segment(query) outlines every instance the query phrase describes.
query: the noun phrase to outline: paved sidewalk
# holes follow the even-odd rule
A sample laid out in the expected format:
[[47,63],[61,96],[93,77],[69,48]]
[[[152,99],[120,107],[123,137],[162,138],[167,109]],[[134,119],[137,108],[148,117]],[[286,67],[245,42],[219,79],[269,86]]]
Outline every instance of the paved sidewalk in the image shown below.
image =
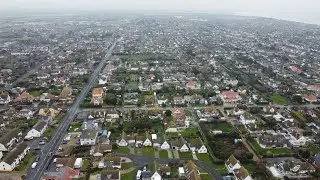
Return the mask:
[[159,155],[159,151],[154,151],[154,156],[155,158],[159,158],[160,156]]
[[194,153],[192,153],[192,156],[194,160],[198,160],[198,158],[196,154]]

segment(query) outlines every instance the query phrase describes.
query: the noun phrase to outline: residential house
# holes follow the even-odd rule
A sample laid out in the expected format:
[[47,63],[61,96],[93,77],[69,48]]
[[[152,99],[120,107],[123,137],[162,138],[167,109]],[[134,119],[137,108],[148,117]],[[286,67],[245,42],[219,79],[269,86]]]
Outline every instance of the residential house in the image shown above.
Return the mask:
[[182,137],[181,138],[177,138],[171,141],[171,146],[173,150],[179,150],[181,152],[189,152],[190,150],[187,143],[185,141]]
[[151,137],[146,136],[148,137],[144,140],[143,145],[144,146],[152,146],[152,142],[150,138]]
[[25,139],[32,139],[36,137],[41,137],[41,136],[45,131],[47,127],[47,123],[43,121],[39,121],[27,134],[25,137]]
[[185,112],[183,108],[173,108],[172,111],[172,116],[175,122],[175,125],[178,127],[185,127],[186,125],[186,117]]
[[166,141],[165,141],[161,144],[160,148],[163,150],[169,150],[170,148],[170,144]]
[[7,134],[4,134],[2,138],[0,140],[0,151],[10,151],[15,143],[17,143],[21,137],[22,133],[20,130],[16,129],[15,129],[11,131]]
[[68,167],[73,168],[76,161],[76,158],[72,156],[70,157],[58,158],[56,159],[56,163],[55,163],[57,168],[66,167]]
[[98,131],[94,130],[86,130],[82,131],[80,139],[80,144],[83,145],[95,145],[97,141],[98,133]]
[[233,170],[240,169],[242,165],[241,165],[240,161],[236,159],[234,155],[231,155],[227,160],[225,163],[225,165],[227,168],[229,173],[233,173],[235,171]]
[[161,146],[160,139],[158,139],[157,134],[152,134],[151,137],[152,142],[154,147],[155,147],[159,148]]
[[313,102],[317,102],[317,96],[306,94],[304,94],[303,97],[304,100],[311,103]]
[[59,96],[59,100],[64,101],[65,101],[69,100],[72,93],[72,88],[68,86],[65,86],[62,90]]
[[103,158],[101,162],[99,162],[99,168],[115,169],[121,169],[121,157],[109,156]]
[[162,180],[162,179],[161,175],[157,172],[156,172],[151,176],[151,180]]
[[65,179],[63,180],[77,179],[79,178],[80,172],[79,170],[74,170],[73,168],[66,166],[60,168],[59,167],[58,172],[48,172],[44,179],[47,180],[58,180]]
[[94,151],[92,155],[95,157],[102,157],[104,154],[112,152],[112,145],[110,144],[97,144],[99,145],[95,146]]
[[234,172],[235,180],[253,180],[253,179],[250,175],[248,171],[242,166],[238,169],[235,169]]
[[252,115],[248,113],[244,113],[243,115],[240,115],[239,120],[240,118],[240,122],[244,125],[251,124],[255,124],[256,122],[256,118]]
[[19,115],[22,117],[27,119],[31,119],[35,113],[35,112],[29,109],[22,109],[21,111],[20,109]]
[[236,102],[240,100],[241,100],[241,98],[239,94],[240,93],[235,92],[232,90],[228,91],[223,91],[220,96],[223,102],[226,103],[231,103]]
[[34,99],[34,97],[27,92],[25,91],[22,93],[17,97],[15,99],[16,102],[32,102]]
[[8,92],[4,91],[1,91],[0,94],[0,103],[1,105],[8,104],[10,101],[11,103],[11,98]]
[[176,105],[182,105],[186,102],[184,100],[181,96],[177,96],[173,97],[173,103]]
[[120,180],[120,171],[118,170],[108,170],[101,172],[100,177],[99,179],[102,180]]
[[91,103],[91,104],[96,105],[101,105],[103,104],[104,90],[101,88],[93,88],[92,92]]
[[57,156],[62,157],[69,157],[73,154],[75,147],[76,146],[71,145],[67,145],[65,146],[60,150],[59,151],[57,154]]
[[145,136],[136,136],[136,143],[135,141],[136,147],[142,147],[143,146],[143,142],[147,139],[146,138]]
[[257,137],[257,141],[259,145],[263,148],[269,148],[284,147],[288,147],[289,145],[289,143],[287,139],[281,134],[274,133],[272,134],[264,134],[260,136]]
[[203,143],[202,143],[200,139],[196,138],[197,139],[191,139],[189,143],[190,150],[193,152],[203,153],[207,153],[207,149]]
[[53,108],[42,108],[40,109],[38,114],[41,116],[49,116],[53,118],[57,116],[60,112],[61,111],[56,110]]
[[171,167],[167,165],[162,165],[158,166],[158,173],[159,171],[161,175],[164,176],[170,176],[171,172]]
[[201,179],[198,169],[199,169],[192,160],[189,160],[185,166],[183,167],[186,179],[189,180],[201,180]]
[[105,118],[107,122],[109,122],[119,119],[120,116],[119,115],[117,111],[110,111],[106,113],[106,118]]
[[30,148],[27,143],[26,144],[25,142],[18,145],[6,155],[0,163],[0,170],[3,171],[13,171],[16,167],[20,166],[19,165],[23,160],[23,159],[26,155],[29,152]]
[[125,137],[122,137],[118,142],[117,144],[119,145],[117,146],[124,147],[128,146],[128,142],[126,141]]
[[193,89],[191,90],[200,89],[201,86],[199,86],[201,85],[194,81],[190,81],[188,82],[184,85],[188,88]]

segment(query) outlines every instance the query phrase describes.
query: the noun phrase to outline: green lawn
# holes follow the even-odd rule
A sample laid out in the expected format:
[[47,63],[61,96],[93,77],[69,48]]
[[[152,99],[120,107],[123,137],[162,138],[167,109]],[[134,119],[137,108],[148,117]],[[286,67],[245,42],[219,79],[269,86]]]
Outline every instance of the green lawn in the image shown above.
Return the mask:
[[81,168],[82,171],[86,171],[89,165],[89,160],[88,159],[84,159],[83,162],[83,164]]
[[33,162],[34,161],[32,161],[34,157],[33,153],[31,153],[29,152],[24,158],[22,162],[19,166],[14,169],[18,171],[23,171],[27,169]]
[[275,103],[276,104],[283,105],[288,103],[288,100],[285,98],[277,94],[272,94],[269,98],[269,100]]
[[133,180],[134,177],[136,177],[137,170],[134,170],[125,174],[121,174],[121,178],[119,179],[124,180]]
[[307,120],[301,113],[294,111],[290,113],[292,114],[291,115],[295,118],[300,121],[307,121]]
[[214,165],[211,160],[211,156],[210,158],[209,154],[205,153],[206,154],[201,154],[197,153],[197,155],[196,155],[198,159],[199,160],[207,163],[213,167]]
[[193,157],[191,152],[179,152],[179,157],[182,158],[188,158],[192,159]]
[[48,127],[43,134],[43,137],[47,137],[49,139],[47,140],[51,139],[51,137],[55,129],[51,127]]
[[318,146],[312,146],[314,147],[310,147],[309,149],[311,152],[317,154],[315,153],[320,153],[320,147]]
[[168,155],[168,151],[166,150],[160,150],[159,153],[159,157],[162,158],[168,158],[169,156]]
[[69,132],[81,132],[82,130],[82,124],[80,123],[73,123],[69,126],[68,131]]
[[142,155],[150,157],[154,157],[154,148],[152,147],[143,147],[142,150]]
[[129,154],[130,153],[130,149],[126,147],[119,147],[116,149],[114,149],[114,152],[122,154]]
[[211,178],[209,174],[200,174],[201,180],[214,180],[212,177]]
[[197,129],[191,128],[186,128],[185,130],[180,133],[183,137],[197,137],[198,135],[197,136],[198,130]]
[[242,165],[247,169],[250,174],[252,174],[256,168],[256,165],[252,163],[243,163]]
[[214,164],[214,168],[219,174],[223,175],[228,173],[227,169],[224,164]]
[[123,170],[128,169],[132,167],[133,167],[133,163],[131,162],[127,162],[125,163],[121,163],[121,169]]
[[233,127],[230,123],[216,123],[218,124],[214,124],[214,130],[220,130],[225,133],[230,132],[232,131]]
[[33,90],[29,92],[29,94],[35,97],[38,97],[44,92],[40,90]]

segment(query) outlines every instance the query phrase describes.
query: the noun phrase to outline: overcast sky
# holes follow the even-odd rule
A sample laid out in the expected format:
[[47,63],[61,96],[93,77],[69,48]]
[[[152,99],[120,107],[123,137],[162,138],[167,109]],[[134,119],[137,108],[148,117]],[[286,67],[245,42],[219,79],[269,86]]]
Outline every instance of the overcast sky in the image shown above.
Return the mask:
[[212,13],[234,14],[258,16],[271,17],[296,21],[320,24],[320,0],[0,0],[0,10],[10,10],[17,9],[21,10],[25,9],[29,10],[34,9],[46,10],[47,9],[72,9],[91,10],[95,9],[106,10],[130,10],[134,11],[139,10],[157,10],[180,11],[188,11]]

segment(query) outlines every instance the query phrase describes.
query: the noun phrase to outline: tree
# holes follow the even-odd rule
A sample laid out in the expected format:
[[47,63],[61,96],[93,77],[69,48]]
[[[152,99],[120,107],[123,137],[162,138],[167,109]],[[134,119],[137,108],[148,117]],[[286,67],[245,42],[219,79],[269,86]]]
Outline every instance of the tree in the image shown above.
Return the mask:
[[169,117],[169,116],[173,115],[172,114],[171,110],[166,110],[165,113],[165,115]]
[[117,103],[117,98],[115,94],[111,93],[107,93],[105,99],[106,103],[110,105],[116,105]]

